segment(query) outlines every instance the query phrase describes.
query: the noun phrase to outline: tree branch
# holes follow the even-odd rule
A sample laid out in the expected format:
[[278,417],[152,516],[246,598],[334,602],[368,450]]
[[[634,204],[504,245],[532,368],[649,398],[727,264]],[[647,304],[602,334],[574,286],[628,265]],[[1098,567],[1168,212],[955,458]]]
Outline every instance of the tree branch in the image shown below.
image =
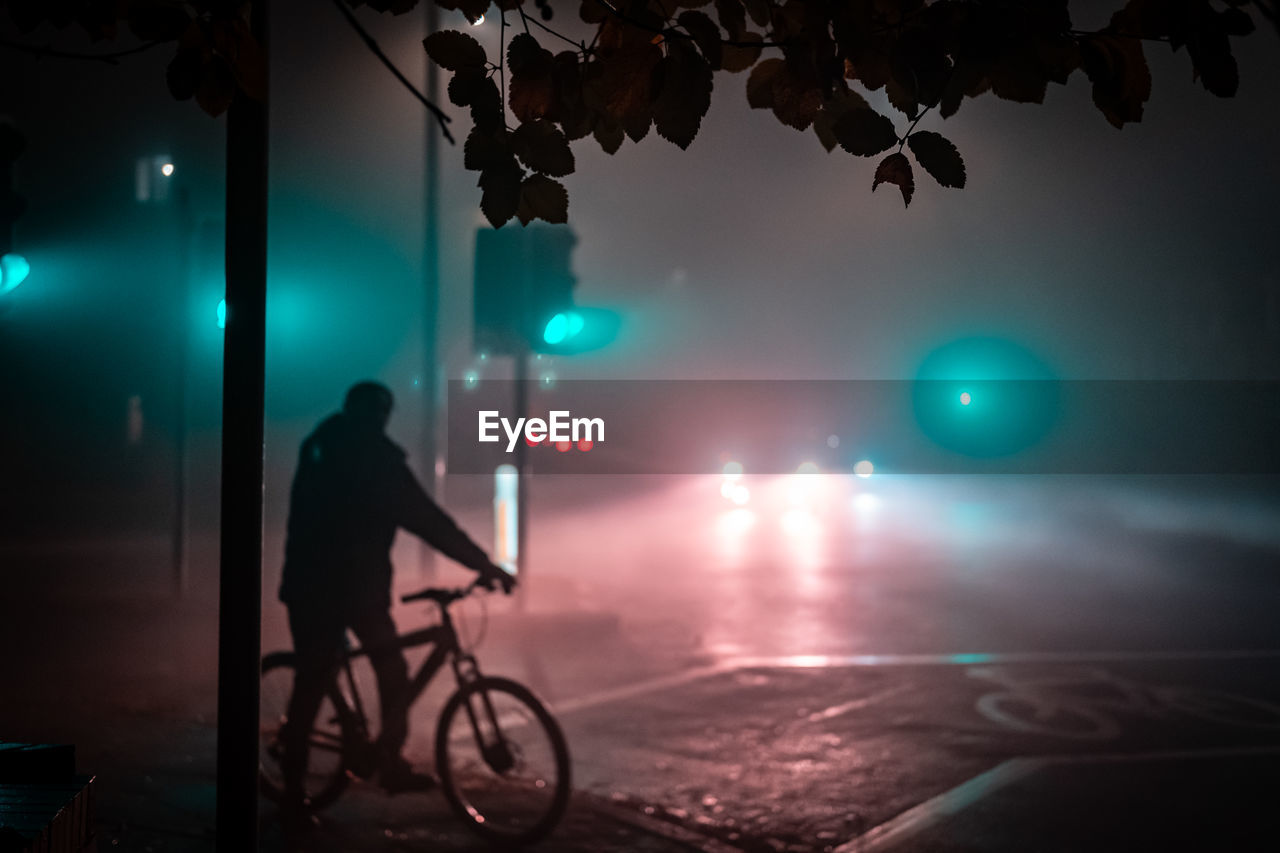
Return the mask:
[[333,0],[349,24],[363,40],[368,48],[382,63],[433,115],[439,124],[442,134],[451,145],[457,143],[447,126],[452,119],[417,89],[394,64],[342,0]]

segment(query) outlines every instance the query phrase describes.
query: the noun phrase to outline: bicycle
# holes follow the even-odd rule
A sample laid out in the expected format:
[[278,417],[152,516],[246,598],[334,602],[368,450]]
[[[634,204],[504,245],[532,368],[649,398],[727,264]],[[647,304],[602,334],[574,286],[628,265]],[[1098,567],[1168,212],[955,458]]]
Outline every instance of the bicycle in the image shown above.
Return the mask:
[[[448,607],[474,593],[480,581],[460,589],[428,588],[401,598],[401,602],[430,601],[439,606],[441,623],[397,636],[397,646],[406,649],[431,644],[435,646],[410,679],[411,708],[447,661],[459,686],[442,707],[435,734],[435,758],[440,787],[454,813],[475,832],[491,841],[509,845],[531,844],[548,836],[564,815],[570,796],[570,759],[565,738],[556,720],[528,688],[508,678],[481,675],[475,656],[463,649]],[[304,791],[313,811],[325,808],[342,796],[353,776],[368,777],[374,767],[375,749],[352,664],[369,650],[348,647],[340,660],[312,731]],[[279,762],[281,751],[280,734],[292,679],[294,652],[281,650],[264,656],[261,666],[263,685],[260,719],[260,789],[268,799],[278,803],[284,794]]]

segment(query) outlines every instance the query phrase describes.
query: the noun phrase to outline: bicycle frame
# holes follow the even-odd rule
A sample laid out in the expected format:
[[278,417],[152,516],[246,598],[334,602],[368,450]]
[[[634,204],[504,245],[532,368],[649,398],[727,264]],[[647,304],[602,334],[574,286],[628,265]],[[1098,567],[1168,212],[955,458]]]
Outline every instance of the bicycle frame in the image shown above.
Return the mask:
[[[448,607],[440,606],[441,624],[419,629],[397,636],[395,644],[396,649],[407,649],[432,644],[433,648],[410,679],[406,703],[409,708],[413,706],[447,661],[452,665],[458,687],[463,687],[481,676],[475,656],[463,651]],[[370,648],[358,647],[346,651],[340,663],[341,671],[345,674],[359,730],[364,738],[368,739],[368,722],[352,668],[352,661],[369,655]]]

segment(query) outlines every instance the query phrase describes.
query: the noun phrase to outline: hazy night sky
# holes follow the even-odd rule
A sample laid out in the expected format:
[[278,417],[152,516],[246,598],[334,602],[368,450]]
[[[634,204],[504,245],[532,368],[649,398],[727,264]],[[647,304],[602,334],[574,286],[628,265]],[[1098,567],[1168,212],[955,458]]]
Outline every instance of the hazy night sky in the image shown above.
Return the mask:
[[[875,160],[824,152],[811,132],[800,133],[745,105],[745,75],[717,74],[711,114],[687,153],[654,135],[609,157],[588,139],[574,144],[578,172],[567,179],[582,303],[615,308],[627,319],[620,339],[608,350],[553,365],[559,377],[909,378],[929,350],[960,337],[990,335],[1017,341],[1065,377],[1222,377],[1276,374],[1280,245],[1275,242],[1280,38],[1266,27],[1235,43],[1243,80],[1238,97],[1221,101],[1191,82],[1188,59],[1148,45],[1155,85],[1143,123],[1116,132],[1093,106],[1084,75],[1050,89],[1045,106],[1013,104],[988,95],[966,101],[955,118],[922,122],[954,140],[968,165],[968,188],[945,190],[921,173],[910,210],[892,186],[870,193]],[[420,373],[424,114],[326,4],[276,0],[272,37],[272,185],[268,456],[283,470],[291,468],[297,441],[357,377],[379,376],[393,386],[404,404],[392,430],[408,445],[416,443],[420,419],[412,382]],[[30,148],[18,164],[18,187],[32,201],[18,236],[35,269],[5,321],[6,350],[26,391],[46,379],[45,399],[56,400],[70,381],[97,391],[78,417],[117,423],[130,390],[127,363],[163,387],[165,365],[155,354],[166,324],[154,308],[165,281],[151,250],[171,259],[173,246],[146,229],[130,198],[134,156],[171,153],[198,213],[215,225],[220,213],[224,120],[210,120],[192,103],[173,103],[162,82],[167,46],[113,67],[0,53],[4,83],[0,107],[28,132]],[[462,170],[462,146],[442,146],[442,344],[454,379],[469,366],[471,250],[479,217],[476,174]],[[215,270],[195,283],[193,366],[196,397],[216,398],[217,336],[211,317],[220,287]],[[424,78],[423,12],[392,18],[361,9],[359,15],[412,80]],[[90,48],[71,32],[26,38],[71,49]],[[1265,353],[1246,353],[1240,340],[1265,338]],[[469,129],[468,117],[452,107],[459,140]],[[215,263],[220,249],[212,231],[203,251]],[[442,13],[444,27],[466,27],[457,13]]]

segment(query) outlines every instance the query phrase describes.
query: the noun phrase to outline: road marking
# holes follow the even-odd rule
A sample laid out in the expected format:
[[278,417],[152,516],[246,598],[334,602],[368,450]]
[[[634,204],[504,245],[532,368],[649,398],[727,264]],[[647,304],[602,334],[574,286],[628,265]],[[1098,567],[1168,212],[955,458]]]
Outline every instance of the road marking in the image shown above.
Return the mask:
[[1073,765],[1135,763],[1148,761],[1189,760],[1272,755],[1280,756],[1280,747],[1242,747],[1198,750],[1173,750],[1132,753],[1111,753],[1050,755],[1012,758],[940,794],[913,807],[836,848],[834,853],[874,853],[890,849],[970,806],[987,796],[1048,766],[1067,764]]
[[585,694],[553,705],[554,713],[567,714],[680,686],[712,676],[753,668],[808,668],[946,666],[970,666],[980,664],[1076,664],[1080,663],[1280,659],[1280,650],[1243,650],[1133,651],[976,653],[747,656],[727,658],[716,664],[702,666],[621,686]]
[[583,695],[576,698],[553,704],[552,709],[554,713],[561,715],[672,688],[715,675],[733,671],[739,668],[730,662],[719,664],[692,668],[666,676],[662,676],[615,688],[607,689]]
[[806,722],[813,723],[822,722],[854,711],[861,710],[871,705],[906,691],[911,685],[900,685],[894,688],[834,706],[809,714]]
[[1036,759],[1013,757],[947,791],[917,805],[836,848],[835,853],[865,853],[887,849],[905,839],[966,808],[991,793],[1029,775],[1038,768]]

